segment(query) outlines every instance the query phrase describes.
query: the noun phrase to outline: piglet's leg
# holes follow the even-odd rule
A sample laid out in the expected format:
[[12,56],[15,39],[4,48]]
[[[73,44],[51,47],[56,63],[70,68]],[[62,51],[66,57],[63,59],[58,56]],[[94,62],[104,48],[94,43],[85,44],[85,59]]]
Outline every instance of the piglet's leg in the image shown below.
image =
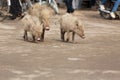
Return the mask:
[[64,32],[61,28],[61,40],[64,41],[64,40],[65,30]]
[[27,30],[24,31],[24,37],[23,35],[24,40],[28,40]]
[[68,42],[70,38],[70,33],[71,32],[67,31],[67,37],[66,42]]
[[41,36],[41,41],[44,41],[45,30],[44,28]]
[[72,42],[74,42],[75,36],[75,32],[72,32]]
[[35,42],[35,36],[33,35],[32,34],[33,42]]

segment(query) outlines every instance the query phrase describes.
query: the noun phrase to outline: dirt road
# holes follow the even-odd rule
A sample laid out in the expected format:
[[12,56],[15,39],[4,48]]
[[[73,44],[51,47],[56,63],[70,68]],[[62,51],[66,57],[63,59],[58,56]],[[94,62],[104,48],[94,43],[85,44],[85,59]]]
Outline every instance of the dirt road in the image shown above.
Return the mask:
[[[96,11],[76,11],[75,14],[77,16],[83,21],[85,25],[85,29],[86,39],[82,39],[80,38],[76,35],[75,43],[66,43],[61,41],[60,38],[59,24],[58,20],[61,15],[57,15],[52,18],[51,21],[51,30],[46,32],[45,37],[45,41],[40,43],[33,43],[24,41],[22,37],[23,33],[22,26],[20,25],[20,21],[16,20],[15,21],[5,20],[4,22],[0,23],[0,80],[119,80],[120,78],[120,25],[120,21],[118,20],[108,20],[102,19]],[[65,14],[65,10],[62,10],[61,14]]]

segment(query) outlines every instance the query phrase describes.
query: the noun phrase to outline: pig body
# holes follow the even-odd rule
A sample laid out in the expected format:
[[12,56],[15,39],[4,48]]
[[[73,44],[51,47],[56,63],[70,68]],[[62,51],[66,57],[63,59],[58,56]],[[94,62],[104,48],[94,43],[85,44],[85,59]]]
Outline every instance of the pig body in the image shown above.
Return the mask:
[[85,38],[84,31],[84,26],[80,20],[78,19],[76,18],[78,17],[76,17],[71,14],[66,13],[66,14],[61,17],[60,22],[61,38],[64,42],[65,41],[64,36],[67,31],[67,40],[66,41],[68,42],[70,38],[70,32],[72,32],[72,41],[74,41],[74,35],[76,34],[80,36],[81,38]]
[[34,43],[36,40],[40,40],[42,36],[43,32],[43,25],[40,21],[39,23],[39,18],[35,16],[32,16],[28,14],[24,16],[21,21],[22,21],[22,22],[24,29],[24,37],[23,35],[24,39],[24,40],[28,40],[28,37],[27,32],[30,32],[33,38]]
[[33,5],[28,11],[29,14],[33,16],[37,16],[38,17],[40,22],[43,23],[43,29],[42,40],[44,40],[44,38],[45,30],[49,30],[50,28],[49,21],[50,15],[51,17],[51,12],[48,7],[47,5],[41,5],[37,3]]

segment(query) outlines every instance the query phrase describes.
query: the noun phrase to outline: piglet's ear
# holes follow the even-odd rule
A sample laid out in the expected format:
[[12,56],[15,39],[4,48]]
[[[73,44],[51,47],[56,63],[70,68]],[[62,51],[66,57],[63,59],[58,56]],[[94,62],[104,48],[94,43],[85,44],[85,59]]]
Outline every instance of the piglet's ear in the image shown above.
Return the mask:
[[79,22],[78,21],[75,22],[76,24],[77,27],[79,24]]
[[39,24],[42,26],[43,26],[43,23]]

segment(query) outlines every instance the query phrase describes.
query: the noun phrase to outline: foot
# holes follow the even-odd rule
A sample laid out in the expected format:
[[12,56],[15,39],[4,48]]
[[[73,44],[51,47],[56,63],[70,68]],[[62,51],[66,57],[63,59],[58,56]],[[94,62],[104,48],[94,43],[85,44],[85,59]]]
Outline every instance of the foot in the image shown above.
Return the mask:
[[14,16],[9,16],[11,20],[17,19],[16,18],[16,16],[12,15]]
[[71,12],[72,14],[74,11],[74,9],[72,9]]
[[111,12],[110,15],[113,19],[114,18],[116,17],[114,12]]
[[104,5],[102,5],[100,4],[99,6],[101,10],[105,10],[105,9]]

